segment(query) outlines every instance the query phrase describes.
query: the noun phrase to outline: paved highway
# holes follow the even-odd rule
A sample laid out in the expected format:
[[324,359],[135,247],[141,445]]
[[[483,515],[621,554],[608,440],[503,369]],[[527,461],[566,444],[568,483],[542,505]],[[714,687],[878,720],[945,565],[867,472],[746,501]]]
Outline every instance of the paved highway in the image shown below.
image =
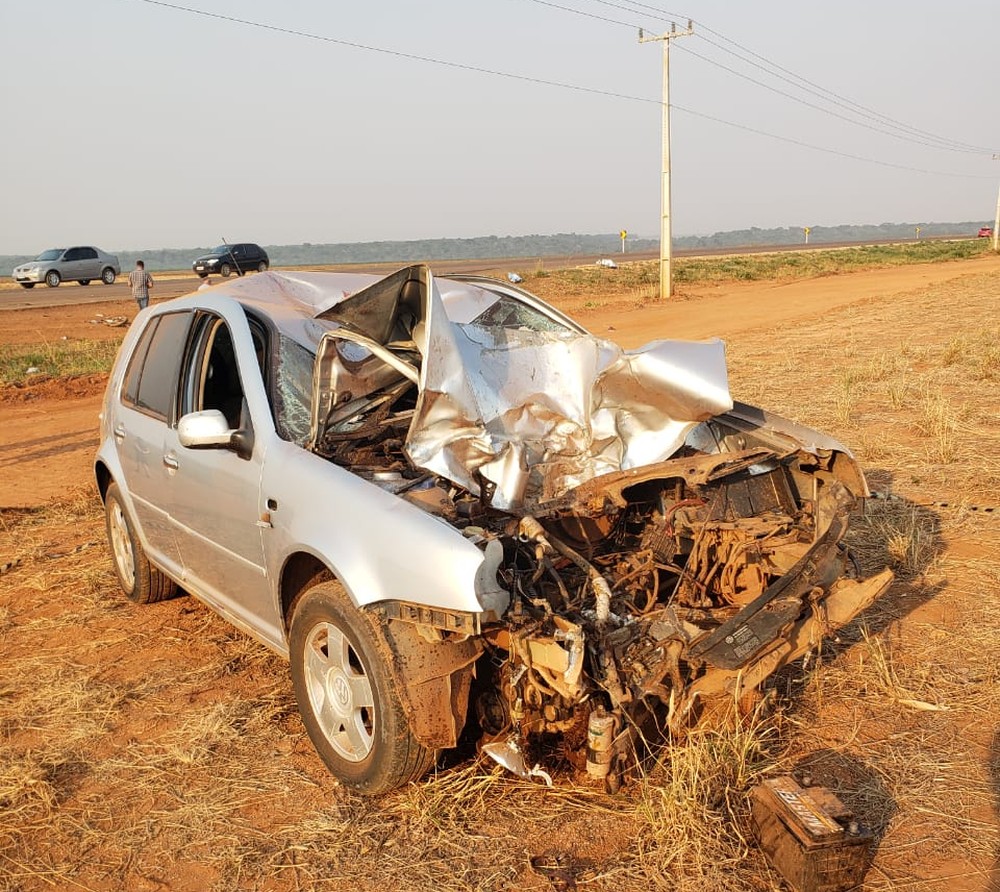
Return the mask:
[[[0,310],[53,307],[120,300],[131,305],[131,297],[125,274],[111,287],[95,282],[85,287],[71,281],[53,289],[40,284],[31,289],[20,288],[10,279],[0,286]],[[568,255],[495,259],[428,261],[435,275],[460,274],[485,274],[502,275],[508,271],[530,272],[541,266],[548,269],[593,265],[601,256],[611,257],[617,261],[630,261],[658,259],[658,251],[638,251],[623,255]],[[827,249],[899,243],[898,239],[876,241],[832,243],[817,245],[773,245],[736,248],[675,250],[674,257],[722,256],[726,255]],[[182,272],[160,273],[152,271],[155,283],[152,297],[159,299],[178,297],[196,290],[202,282],[193,272],[188,274]],[[374,264],[337,264],[315,267],[320,269],[387,274],[408,264],[405,260]],[[225,281],[218,277],[212,277],[212,283]]]

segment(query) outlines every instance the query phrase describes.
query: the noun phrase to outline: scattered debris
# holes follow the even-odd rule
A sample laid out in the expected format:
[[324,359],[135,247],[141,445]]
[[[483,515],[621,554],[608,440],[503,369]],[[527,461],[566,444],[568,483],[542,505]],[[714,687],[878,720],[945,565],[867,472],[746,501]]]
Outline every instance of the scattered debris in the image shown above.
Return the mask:
[[0,564],[0,576],[4,575],[16,568],[21,564],[21,558],[15,558]]
[[547,880],[555,890],[573,890],[577,888],[576,882],[579,869],[568,854],[561,853],[553,855],[540,855],[529,857],[529,865],[532,871]]
[[509,272],[505,275],[508,281],[513,284],[517,284],[523,282],[523,278],[518,274],[514,272]]
[[948,711],[950,707],[943,704],[933,704],[925,701],[907,698],[897,698],[897,702],[901,705],[909,707],[917,710],[924,711],[939,712]]
[[47,560],[53,560],[62,558],[77,554],[97,544],[95,541],[88,541],[66,549],[59,549],[43,552],[40,556]]
[[603,258],[596,261],[596,265],[604,268],[613,269],[618,269],[617,263],[613,260],[609,258]]
[[102,314],[96,314],[95,318],[89,321],[89,324],[103,324],[112,327],[121,327],[129,324],[129,320],[127,316],[112,316],[106,317]]
[[26,374],[31,375],[40,373],[40,368],[36,366],[31,366],[26,369]]

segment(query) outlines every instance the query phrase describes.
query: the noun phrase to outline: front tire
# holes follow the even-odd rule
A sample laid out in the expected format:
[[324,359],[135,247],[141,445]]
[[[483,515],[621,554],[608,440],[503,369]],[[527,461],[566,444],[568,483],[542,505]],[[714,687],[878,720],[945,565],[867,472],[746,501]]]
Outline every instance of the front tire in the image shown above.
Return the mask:
[[107,267],[102,271],[101,278],[105,285],[113,285],[117,276],[113,268]]
[[224,278],[228,278],[231,274],[232,268],[229,264],[223,263],[220,268],[220,275]]
[[173,597],[178,593],[176,583],[150,564],[135,534],[133,525],[124,506],[117,484],[111,483],[105,496],[106,532],[118,581],[124,594],[135,603],[144,604],[153,603]]
[[61,282],[61,276],[57,270],[50,270],[45,277],[45,282],[48,287],[53,288],[58,287]]
[[355,607],[339,582],[328,581],[312,587],[301,596],[292,615],[289,643],[291,676],[299,710],[314,747],[332,773],[346,785],[370,796],[395,789],[423,776],[434,762],[435,754],[421,745],[412,733],[383,654],[374,618]]

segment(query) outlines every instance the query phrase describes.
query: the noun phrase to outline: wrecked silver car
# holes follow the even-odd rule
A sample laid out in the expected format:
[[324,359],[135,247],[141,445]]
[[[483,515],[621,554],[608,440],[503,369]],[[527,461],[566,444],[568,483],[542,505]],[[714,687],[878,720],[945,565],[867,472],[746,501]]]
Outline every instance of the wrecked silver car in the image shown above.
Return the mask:
[[864,581],[847,577],[843,538],[854,501],[868,494],[864,477],[848,451],[831,438],[730,399],[722,342],[657,341],[631,352],[591,335],[550,305],[508,283],[485,279],[435,279],[425,266],[411,266],[385,278],[349,274],[267,272],[142,311],[123,344],[105,395],[96,471],[116,573],[126,594],[139,603],[158,601],[184,589],[287,658],[304,724],[320,756],[341,781],[365,793],[379,793],[421,777],[463,735],[521,776],[546,776],[556,760],[613,784],[635,751],[637,728],[679,735],[717,701],[742,701],[772,675],[868,606],[890,583],[889,571]]

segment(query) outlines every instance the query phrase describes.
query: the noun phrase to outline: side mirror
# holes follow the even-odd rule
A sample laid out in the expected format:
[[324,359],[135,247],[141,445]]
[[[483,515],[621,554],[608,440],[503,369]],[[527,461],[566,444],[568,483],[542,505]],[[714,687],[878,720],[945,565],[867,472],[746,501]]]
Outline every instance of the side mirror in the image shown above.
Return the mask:
[[178,437],[181,445],[190,448],[229,448],[235,431],[231,429],[223,413],[216,409],[209,409],[184,415],[178,422]]

